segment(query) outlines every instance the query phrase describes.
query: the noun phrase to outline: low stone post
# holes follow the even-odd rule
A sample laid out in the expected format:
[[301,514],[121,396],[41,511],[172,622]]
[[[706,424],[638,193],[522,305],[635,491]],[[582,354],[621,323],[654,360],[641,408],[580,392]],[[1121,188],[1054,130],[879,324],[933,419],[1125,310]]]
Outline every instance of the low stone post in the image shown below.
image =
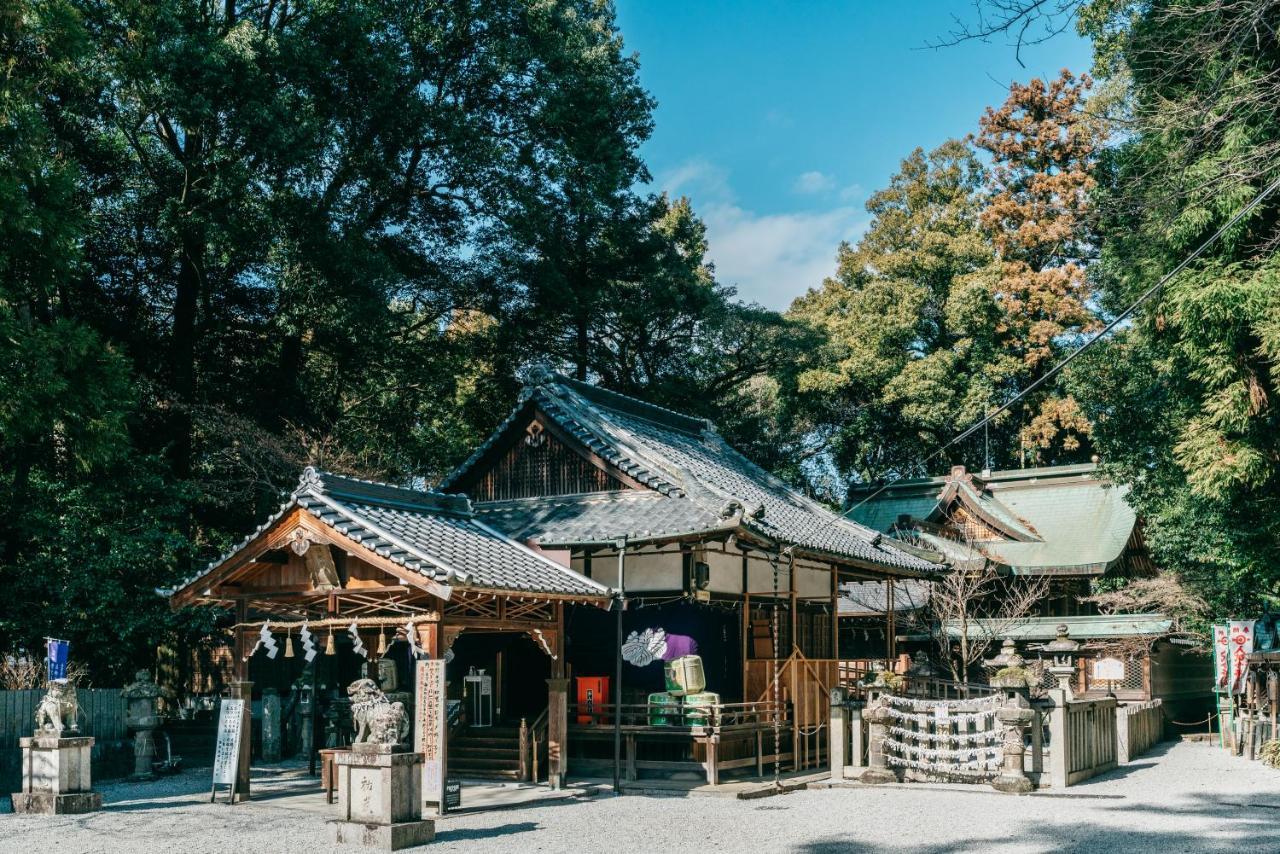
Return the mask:
[[154,734],[162,722],[158,708],[161,691],[147,670],[137,670],[134,682],[122,690],[122,696],[128,703],[126,723],[134,733],[134,753],[135,765],[130,780],[143,781],[156,779],[153,767],[156,752]]
[[849,711],[850,755],[850,766],[856,768],[866,767],[864,757],[866,750],[862,708],[858,706],[850,706]]
[[551,789],[558,790],[564,786],[567,767],[566,740],[567,736],[567,700],[569,680],[562,678],[547,679],[548,691],[548,730],[547,734],[548,754],[548,782]]
[[376,743],[356,743],[349,752],[336,754],[339,818],[330,822],[331,837],[335,843],[358,845],[391,851],[432,842],[435,832],[435,821],[422,818],[422,755],[405,749],[405,745]]
[[830,690],[830,707],[828,756],[829,760],[829,778],[832,783],[843,782],[848,729],[848,713],[846,707],[846,690],[840,687],[835,687]]
[[863,715],[869,726],[868,767],[859,777],[859,781],[865,784],[881,784],[899,782],[897,773],[889,768],[885,752],[884,743],[887,736],[887,729],[891,719],[887,702],[879,692],[871,692],[869,700]]
[[298,703],[298,709],[301,722],[300,739],[300,753],[308,760],[308,768],[311,775],[315,774],[314,720],[315,708],[314,695],[310,684],[304,684],[299,686]]
[[275,763],[281,761],[282,751],[282,708],[281,699],[277,691],[273,688],[264,688],[262,696],[262,761],[269,763]]

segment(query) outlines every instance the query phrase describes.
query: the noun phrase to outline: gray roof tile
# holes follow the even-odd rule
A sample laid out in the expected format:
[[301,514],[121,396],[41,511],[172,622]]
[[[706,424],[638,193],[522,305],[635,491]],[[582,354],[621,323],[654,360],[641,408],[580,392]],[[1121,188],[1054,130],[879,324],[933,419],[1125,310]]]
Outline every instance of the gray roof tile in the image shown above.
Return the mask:
[[[597,505],[579,501],[571,511],[563,498],[531,499],[565,507],[546,511],[548,530],[540,531],[535,523],[541,511],[526,509],[521,521],[512,521],[512,529],[543,542],[567,542],[561,539],[580,528],[615,532],[599,540],[614,539],[645,525],[685,532],[725,528],[736,514],[737,523],[787,546],[900,570],[933,573],[940,567],[895,547],[890,540],[877,532],[834,513],[748,460],[720,437],[710,423],[542,370],[522,394],[522,402],[482,447],[441,484],[450,489],[496,445],[529,400],[575,438],[649,489],[681,503],[638,505]],[[581,526],[569,524],[568,516],[587,516]],[[688,523],[702,523],[703,528],[685,527]],[[644,516],[638,521],[628,515],[634,512]]]
[[610,589],[560,565],[516,541],[477,518],[466,497],[358,480],[307,468],[295,490],[279,512],[236,547],[210,564],[202,575],[212,572],[288,511],[299,506],[326,525],[374,553],[442,584],[493,590],[605,598]]

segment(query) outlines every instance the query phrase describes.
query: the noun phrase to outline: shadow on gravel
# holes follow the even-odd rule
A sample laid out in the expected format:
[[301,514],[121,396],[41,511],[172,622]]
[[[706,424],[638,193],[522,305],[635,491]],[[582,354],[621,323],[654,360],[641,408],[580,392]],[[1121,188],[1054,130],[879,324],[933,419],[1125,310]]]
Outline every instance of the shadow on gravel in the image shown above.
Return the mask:
[[[1016,801],[1011,801],[1007,835],[991,834],[969,837],[955,836],[942,843],[913,844],[907,831],[891,850],[916,854],[945,854],[956,851],[985,851],[1007,846],[1055,852],[1095,852],[1120,851],[1181,852],[1227,851],[1280,852],[1280,825],[1275,814],[1280,805],[1261,801],[1225,800],[1216,795],[1203,795],[1177,805],[1132,804],[1098,807],[1121,816],[1147,815],[1169,823],[1176,822],[1180,829],[1165,831],[1098,826],[1067,819],[1033,823],[1016,819]],[[856,854],[890,849],[856,840],[857,830],[851,830],[848,838],[824,838],[795,846],[790,850],[807,854]]]
[[469,840],[478,840],[505,837],[538,830],[540,826],[535,822],[514,822],[506,824],[487,828],[450,829],[438,830],[436,837],[436,842],[451,842]]

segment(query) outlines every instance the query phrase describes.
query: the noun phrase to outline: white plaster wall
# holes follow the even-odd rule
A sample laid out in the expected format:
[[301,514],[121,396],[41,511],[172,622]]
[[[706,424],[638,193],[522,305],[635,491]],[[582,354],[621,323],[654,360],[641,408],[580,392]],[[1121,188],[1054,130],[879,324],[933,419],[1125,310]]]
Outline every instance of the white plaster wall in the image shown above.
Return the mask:
[[707,551],[701,559],[710,567],[710,588],[711,592],[740,594],[742,590],[742,559],[740,553],[715,551]]

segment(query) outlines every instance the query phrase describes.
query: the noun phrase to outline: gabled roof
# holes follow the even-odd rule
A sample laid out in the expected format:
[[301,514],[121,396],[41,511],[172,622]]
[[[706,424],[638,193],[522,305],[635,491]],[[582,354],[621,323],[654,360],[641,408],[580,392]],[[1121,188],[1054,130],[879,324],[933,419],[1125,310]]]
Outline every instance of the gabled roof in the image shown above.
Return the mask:
[[[957,469],[947,476],[906,481],[891,485],[852,512],[853,516],[868,525],[888,532],[905,516],[917,521],[945,524],[953,501],[976,514],[998,532],[998,537],[956,545],[957,550],[975,551],[1019,574],[1046,574],[1065,573],[1100,574],[1121,557],[1136,525],[1136,516],[1126,500],[1128,489],[1099,475],[1095,464],[1002,471],[976,476]],[[869,488],[850,494],[856,506],[860,494],[873,491]]]
[[[828,510],[753,463],[725,442],[711,423],[571,379],[545,369],[535,369],[512,415],[463,465],[443,480],[442,489],[454,490],[521,426],[535,407],[581,445],[643,487],[671,501],[626,506],[588,499],[570,501],[563,498],[527,499],[482,512],[498,525],[507,513],[514,520],[508,529],[546,544],[579,544],[564,538],[589,534],[593,543],[647,530],[692,533],[742,529],[813,554],[911,573],[934,573],[939,567],[894,545],[892,540]],[[630,515],[631,510],[645,516],[641,521]],[[545,514],[545,531],[538,521]]]
[[[885,582],[874,581],[843,582],[839,585],[838,616],[884,616],[888,611],[888,590]],[[892,582],[894,594],[893,611],[900,614],[923,609],[928,603],[932,584],[923,580],[905,579]]]
[[275,514],[230,551],[208,565],[205,571],[182,585],[188,588],[240,555],[255,539],[293,509],[301,508],[325,525],[379,557],[440,584],[488,590],[604,598],[611,594],[609,588],[557,563],[514,540],[478,519],[467,497],[413,489],[320,472],[308,466],[295,489]]

